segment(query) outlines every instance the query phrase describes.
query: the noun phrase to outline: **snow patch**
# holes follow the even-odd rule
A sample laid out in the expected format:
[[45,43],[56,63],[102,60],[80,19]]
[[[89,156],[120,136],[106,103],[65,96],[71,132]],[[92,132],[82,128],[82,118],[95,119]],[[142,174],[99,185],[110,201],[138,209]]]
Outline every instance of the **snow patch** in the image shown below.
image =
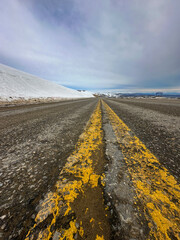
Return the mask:
[[0,64],[0,99],[3,100],[10,100],[22,98],[24,99],[41,98],[61,98],[65,99],[82,98],[89,98],[94,97],[92,93],[85,91],[80,92],[75,90],[64,87],[55,83],[51,82],[21,71],[15,69],[2,64]]

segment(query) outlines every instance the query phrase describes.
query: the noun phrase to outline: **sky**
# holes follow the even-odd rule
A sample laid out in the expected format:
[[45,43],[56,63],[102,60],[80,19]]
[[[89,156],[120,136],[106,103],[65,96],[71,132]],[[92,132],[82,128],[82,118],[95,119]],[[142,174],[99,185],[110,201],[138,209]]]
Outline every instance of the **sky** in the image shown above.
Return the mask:
[[179,15],[180,4],[180,0],[90,0],[0,0],[0,63],[4,64],[71,88],[91,90],[114,89],[180,89],[180,13]]

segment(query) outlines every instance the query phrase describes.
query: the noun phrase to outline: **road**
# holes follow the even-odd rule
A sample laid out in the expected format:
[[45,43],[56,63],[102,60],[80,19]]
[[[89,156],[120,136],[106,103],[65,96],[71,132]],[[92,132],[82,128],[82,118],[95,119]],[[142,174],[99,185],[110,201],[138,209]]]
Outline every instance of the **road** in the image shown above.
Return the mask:
[[116,99],[82,99],[79,100],[21,106],[5,107],[0,107],[0,136],[1,140],[0,149],[1,156],[0,185],[1,202],[0,217],[1,228],[0,235],[1,239],[131,239],[179,239],[178,231],[179,209],[179,183],[180,170],[179,166],[180,126],[180,101],[165,99]]
[[26,227],[26,220],[29,221],[38,202],[48,190],[52,188],[56,181],[60,170],[64,164],[67,157],[73,150],[76,143],[96,105],[97,99],[93,100],[83,100],[69,101],[61,103],[23,106],[5,108],[1,108],[0,115],[0,132],[1,145],[0,149],[1,159],[1,209],[1,215],[6,216],[3,220],[3,230],[5,233],[5,239],[9,239],[14,238],[19,235],[24,235],[24,231],[27,231]]
[[140,139],[143,143],[144,142],[148,149],[152,151],[155,156],[157,156],[160,161],[176,178],[180,178],[180,166],[179,168],[180,151],[180,100],[172,99],[153,99],[149,100],[145,99],[136,100],[124,99],[118,100],[108,100],[107,103],[115,112],[128,126]]

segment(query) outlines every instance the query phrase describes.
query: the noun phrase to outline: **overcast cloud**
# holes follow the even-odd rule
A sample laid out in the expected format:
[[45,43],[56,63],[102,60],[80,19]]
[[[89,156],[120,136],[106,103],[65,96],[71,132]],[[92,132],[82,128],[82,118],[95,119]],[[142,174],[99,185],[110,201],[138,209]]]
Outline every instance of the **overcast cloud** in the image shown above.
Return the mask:
[[100,0],[98,1],[72,0],[0,0],[0,7],[1,11],[0,18],[0,62],[19,69],[73,88],[95,89],[110,88],[124,89],[131,88],[175,88],[180,86],[180,13],[179,15],[180,4],[180,0],[152,0],[148,1],[142,0]]

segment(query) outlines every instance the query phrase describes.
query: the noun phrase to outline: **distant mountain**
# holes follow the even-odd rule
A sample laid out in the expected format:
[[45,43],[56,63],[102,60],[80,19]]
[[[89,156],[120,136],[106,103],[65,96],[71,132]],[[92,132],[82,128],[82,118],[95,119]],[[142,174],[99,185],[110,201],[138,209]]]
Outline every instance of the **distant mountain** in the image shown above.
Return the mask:
[[96,93],[97,96],[112,98],[129,97],[168,97],[175,98],[180,97],[180,92],[179,94],[177,93],[171,93],[155,92],[149,93],[151,92],[147,93],[146,92],[142,93],[144,92],[138,93],[122,93],[118,92],[112,93],[113,92],[109,92],[105,93]]
[[92,93],[84,91],[80,92],[72,89],[67,88],[52,82],[40,78],[32,75],[4,65],[0,64],[0,98],[2,99],[19,98],[23,98],[27,99],[32,98],[50,98],[48,97],[57,98],[86,98],[93,97]]

